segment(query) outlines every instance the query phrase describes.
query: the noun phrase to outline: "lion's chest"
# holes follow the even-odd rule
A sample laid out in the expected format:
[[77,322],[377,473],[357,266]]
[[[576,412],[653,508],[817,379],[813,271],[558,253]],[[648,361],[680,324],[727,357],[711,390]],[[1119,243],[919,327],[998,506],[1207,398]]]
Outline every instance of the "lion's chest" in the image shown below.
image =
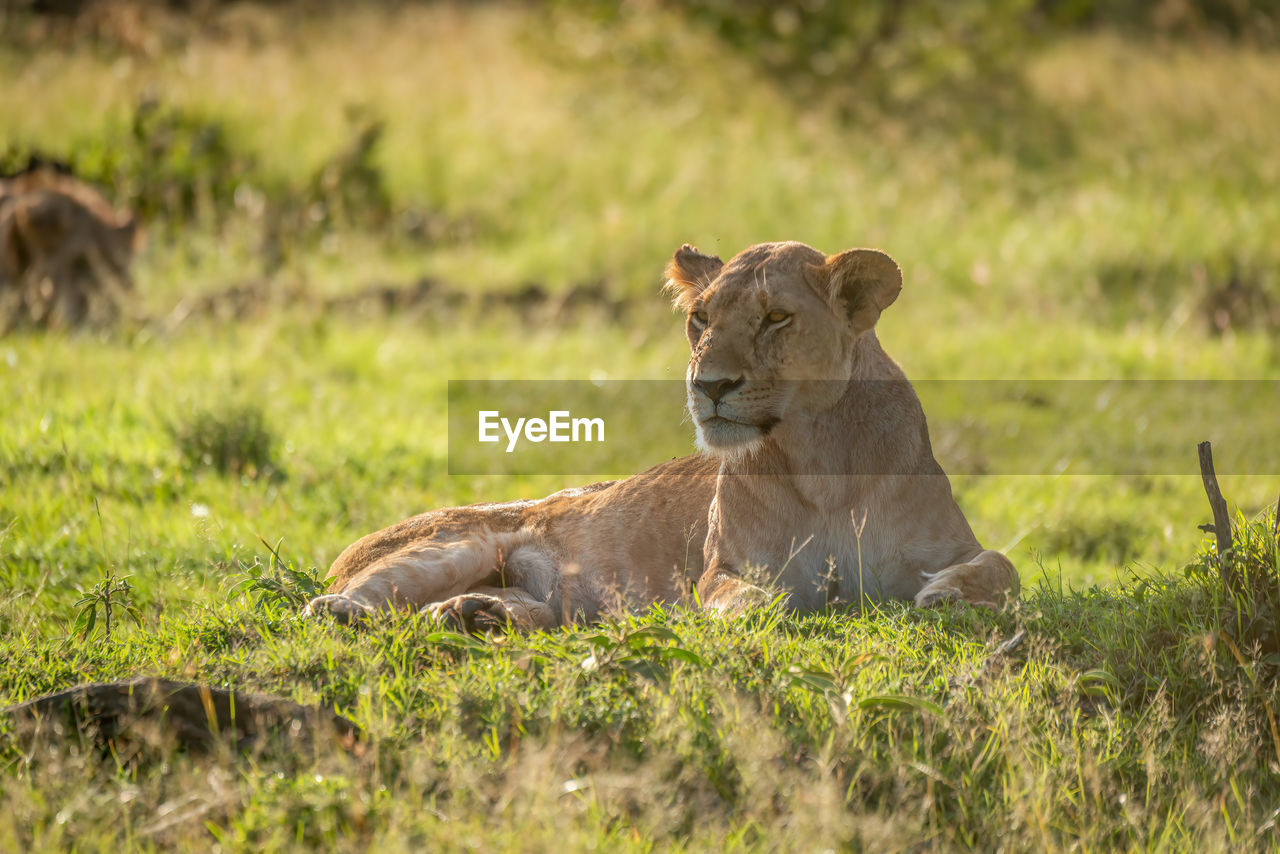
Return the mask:
[[905,565],[898,544],[867,525],[859,536],[847,518],[814,521],[806,532],[803,527],[768,550],[768,565],[777,568],[778,581],[791,592],[796,604],[803,608],[821,607],[836,599],[846,603],[859,601],[861,593],[874,600],[912,597],[919,587],[918,571]]
[[733,542],[725,552],[749,580],[775,585],[790,592],[794,606],[807,611],[838,601],[847,603],[860,601],[860,591],[873,600],[910,599],[920,588],[924,561],[913,543],[903,541],[896,528],[870,514],[861,525],[852,524],[849,512],[816,515],[788,521],[783,513],[759,507],[758,512],[732,522],[727,517],[713,534]]

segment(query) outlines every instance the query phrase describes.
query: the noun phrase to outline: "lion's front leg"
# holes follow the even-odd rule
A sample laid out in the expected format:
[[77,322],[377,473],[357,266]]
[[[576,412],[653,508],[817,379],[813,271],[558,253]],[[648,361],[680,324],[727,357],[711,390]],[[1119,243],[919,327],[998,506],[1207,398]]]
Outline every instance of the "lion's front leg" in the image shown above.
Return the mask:
[[999,609],[1007,599],[1016,595],[1020,587],[1019,574],[1006,556],[994,550],[985,550],[969,561],[949,566],[937,572],[925,574],[926,584],[915,596],[915,604],[920,607],[928,607],[947,601],[958,600],[980,607]]
[[314,598],[303,612],[305,616],[329,615],[343,623],[356,622],[379,611],[401,608],[418,609],[463,593],[483,583],[496,572],[502,546],[507,544],[487,535],[477,534],[453,541],[427,541],[408,546],[378,558],[337,585],[334,593]]

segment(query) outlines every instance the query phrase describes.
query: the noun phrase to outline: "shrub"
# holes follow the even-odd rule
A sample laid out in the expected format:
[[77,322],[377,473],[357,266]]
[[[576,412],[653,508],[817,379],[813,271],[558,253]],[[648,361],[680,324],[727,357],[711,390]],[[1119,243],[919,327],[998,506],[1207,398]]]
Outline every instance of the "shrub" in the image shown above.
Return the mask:
[[255,403],[233,405],[215,410],[199,410],[183,421],[171,427],[171,432],[185,464],[192,469],[210,468],[224,475],[230,474],[253,478],[278,475],[280,471],[274,460],[276,437],[267,424],[263,411]]
[[[1239,514],[1233,528],[1233,548],[1220,558],[1211,542],[1207,541],[1184,571],[1189,579],[1220,603],[1221,628],[1241,647],[1265,656],[1280,654],[1280,634],[1277,630],[1277,619],[1280,614],[1280,557],[1278,553],[1276,520],[1269,512],[1251,520]],[[1227,588],[1222,582],[1224,561],[1228,569],[1227,575],[1238,580],[1234,589]]]

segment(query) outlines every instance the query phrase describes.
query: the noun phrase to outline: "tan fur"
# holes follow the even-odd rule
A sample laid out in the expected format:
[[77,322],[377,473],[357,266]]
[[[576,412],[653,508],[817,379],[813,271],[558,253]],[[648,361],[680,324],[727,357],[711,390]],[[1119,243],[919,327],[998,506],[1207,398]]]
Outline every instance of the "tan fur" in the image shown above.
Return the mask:
[[1019,589],[1017,572],[1003,554],[982,549],[953,498],[946,476],[933,458],[921,404],[900,369],[882,350],[872,328],[902,288],[901,272],[887,254],[857,249],[829,257],[799,243],[752,246],[724,264],[685,245],[668,266],[668,292],[688,315],[686,327],[692,351],[687,377],[688,403],[703,454],[675,460],[627,479],[557,493],[542,500],[435,510],[367,536],[346,549],[329,570],[334,593],[315,599],[306,611],[351,619],[388,607],[414,607],[473,631],[508,622],[524,628],[546,628],[612,611],[683,600],[694,580],[701,607],[735,614],[781,589],[799,612],[868,599],[906,599],[924,607],[950,598],[994,608]]
[[141,236],[134,219],[116,210],[90,186],[70,176],[42,168],[0,182],[0,298],[6,315],[24,314],[38,324],[72,327],[86,320],[110,319],[131,289],[128,268]]

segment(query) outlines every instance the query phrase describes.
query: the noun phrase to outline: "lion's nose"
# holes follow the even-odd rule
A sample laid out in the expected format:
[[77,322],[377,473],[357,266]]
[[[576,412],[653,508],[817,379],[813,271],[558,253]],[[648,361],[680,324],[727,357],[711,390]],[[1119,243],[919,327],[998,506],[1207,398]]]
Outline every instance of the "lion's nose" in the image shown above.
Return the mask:
[[718,403],[725,395],[743,385],[744,379],[740,377],[735,379],[724,378],[714,379],[693,379],[693,385],[703,392],[713,403]]

